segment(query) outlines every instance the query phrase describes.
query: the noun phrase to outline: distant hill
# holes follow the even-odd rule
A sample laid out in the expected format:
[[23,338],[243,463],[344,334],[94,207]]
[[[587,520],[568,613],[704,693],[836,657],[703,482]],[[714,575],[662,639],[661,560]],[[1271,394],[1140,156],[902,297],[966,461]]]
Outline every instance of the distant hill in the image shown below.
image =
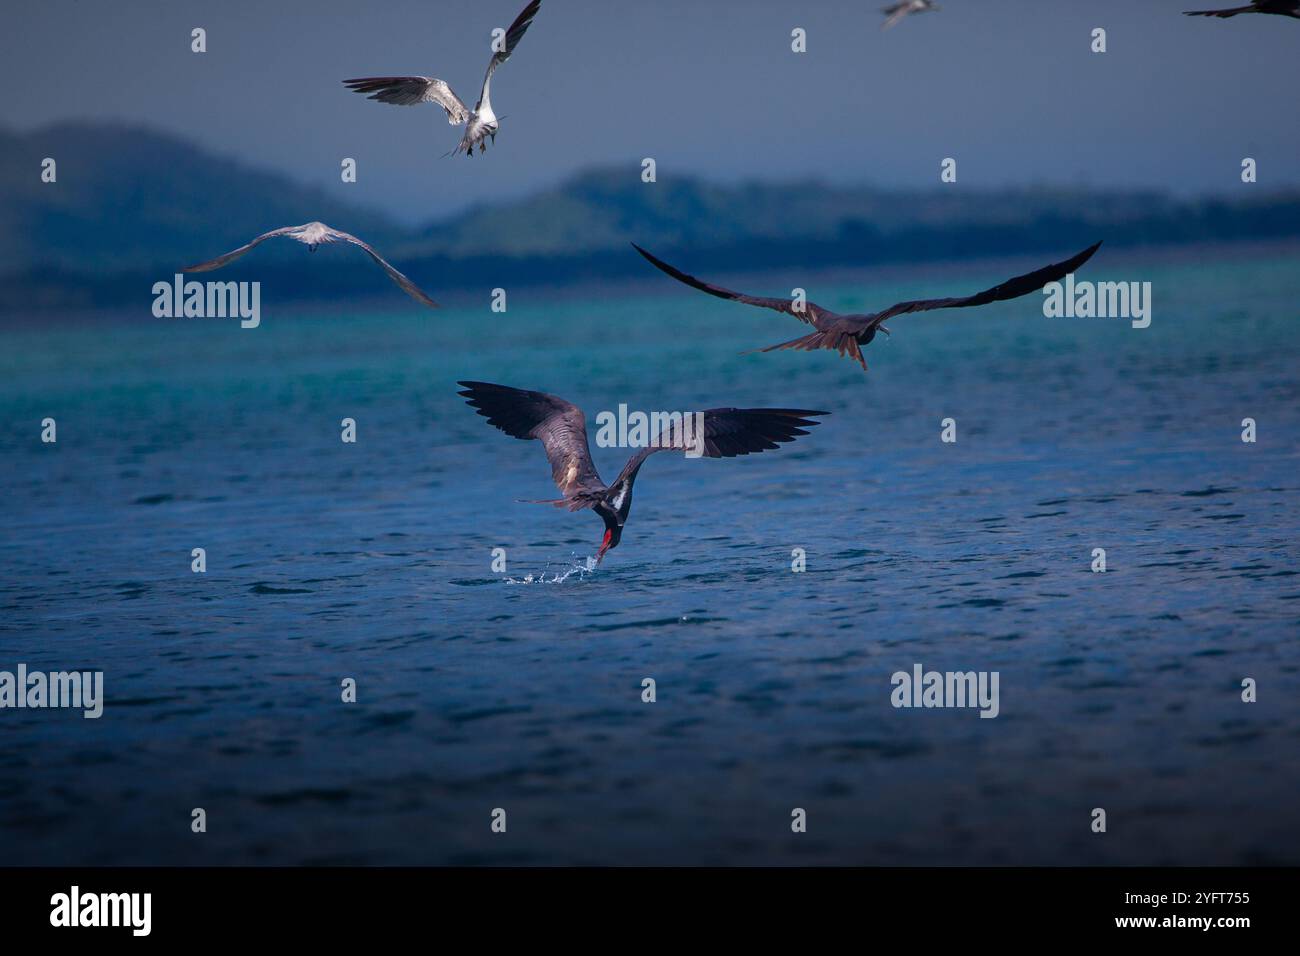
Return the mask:
[[[249,223],[294,223],[312,219],[347,221],[351,230],[374,236],[376,242],[401,233],[386,217],[368,210],[346,206],[322,192],[206,152],[172,136],[140,128],[93,124],[60,124],[23,136],[0,131],[0,275],[45,267],[95,275],[108,275],[166,265],[193,258],[195,249],[224,251],[249,239]],[[48,156],[58,161],[57,184],[40,182],[41,159]]]
[[562,257],[625,249],[629,240],[665,248],[716,250],[742,246],[844,245],[855,262],[864,243],[891,258],[924,258],[1066,247],[1103,233],[1122,243],[1159,243],[1300,235],[1300,192],[1255,195],[1229,202],[1219,199],[1182,201],[1154,192],[1042,187],[992,191],[939,187],[923,191],[891,191],[867,186],[839,187],[813,181],[774,183],[749,182],[726,187],[690,178],[649,184],[640,182],[639,170],[588,170],[549,191],[494,209],[490,216],[473,213],[428,227],[413,253],[452,256]]
[[[319,219],[364,236],[437,297],[440,291],[502,283],[559,282],[647,273],[626,243],[633,239],[667,256],[689,252],[692,269],[707,269],[916,260],[1064,250],[1104,238],[1112,245],[1300,237],[1300,192],[1268,194],[1244,189],[1241,199],[1178,200],[1156,193],[1038,187],[994,192],[948,186],[908,192],[829,185],[814,181],[721,185],[686,177],[643,184],[639,167],[587,171],[530,197],[410,229],[373,210],[341,203],[324,192],[210,153],[164,133],[134,127],[68,123],[21,135],[0,131],[0,309],[139,304],[153,281],[168,278],[180,262],[230,249],[250,239],[252,228]],[[288,250],[269,247],[227,269],[228,277],[276,280],[280,299],[295,289],[314,297],[376,292],[374,268],[363,259],[335,258],[327,271]],[[59,178],[54,186],[39,182],[40,161],[46,156],[57,157]]]

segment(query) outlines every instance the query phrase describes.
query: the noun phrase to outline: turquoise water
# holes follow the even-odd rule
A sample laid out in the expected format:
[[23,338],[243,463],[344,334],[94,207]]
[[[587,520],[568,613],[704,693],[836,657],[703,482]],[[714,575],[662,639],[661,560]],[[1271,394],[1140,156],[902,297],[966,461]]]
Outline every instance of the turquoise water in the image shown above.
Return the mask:
[[[903,317],[868,350],[869,375],[831,353],[736,354],[802,334],[791,319],[677,290],[668,280],[566,291],[513,289],[504,315],[479,302],[427,314],[393,295],[373,310],[280,308],[267,288],[258,330],[227,320],[154,320],[144,293],[137,314],[56,319],[33,313],[0,326],[0,447],[5,505],[0,520],[0,669],[103,669],[107,701],[99,721],[66,711],[0,710],[0,863],[1300,863],[1298,744],[1300,279],[1295,248],[1169,253],[1102,249],[1090,278],[1152,281],[1154,322],[1043,318],[1038,296],[974,311]],[[779,451],[728,462],[657,456],[643,470],[623,542],[594,573],[581,570],[603,533],[600,520],[516,501],[555,496],[541,447],[496,433],[457,397],[456,379],[481,379],[559,393],[588,410],[787,405],[831,411],[821,428]],[[783,294],[797,284],[828,308],[875,308],[905,297],[969,292],[1034,261],[933,270],[721,277],[752,291]],[[1001,716],[890,707],[891,673],[925,669],[999,671]],[[597,466],[610,481],[627,453],[594,447]],[[1090,833],[1092,808],[1108,810],[1108,833]],[[808,833],[790,833],[793,807],[808,810]],[[208,833],[190,833],[193,807],[207,810]],[[1240,702],[1242,678],[1258,681],[1258,703]],[[57,419],[57,444],[39,442],[44,417]],[[357,420],[358,442],[340,442],[341,418]],[[190,572],[193,547],[206,548],[207,573]],[[1257,420],[1258,443],[1239,440],[1244,417]],[[495,807],[508,811],[506,834],[488,828]],[[957,443],[939,441],[945,417],[957,420]],[[357,680],[357,703],[339,701],[345,677]],[[657,681],[657,702],[641,702],[643,677]],[[807,572],[791,573],[792,549],[805,549]],[[1096,547],[1107,550],[1107,573],[1090,571]],[[492,549],[505,548],[507,572],[492,572]]]

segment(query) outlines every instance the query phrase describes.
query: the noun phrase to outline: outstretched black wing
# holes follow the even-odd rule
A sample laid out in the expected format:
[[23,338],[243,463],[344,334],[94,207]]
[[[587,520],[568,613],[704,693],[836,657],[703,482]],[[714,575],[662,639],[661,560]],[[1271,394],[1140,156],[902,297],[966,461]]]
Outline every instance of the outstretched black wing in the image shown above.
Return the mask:
[[1251,5],[1242,7],[1214,10],[1192,11],[1185,11],[1185,15],[1224,18],[1229,18],[1246,13],[1255,13],[1274,14],[1300,18],[1300,3],[1295,0],[1253,0]]
[[1058,280],[1073,272],[1090,259],[1100,246],[1099,242],[1068,259],[1008,280],[996,286],[970,296],[910,301],[897,304],[862,321],[862,329],[877,328],[886,320],[904,314],[941,309],[970,307],[1017,298],[1040,290],[1047,284]]
[[483,382],[460,381],[463,390],[459,394],[495,427],[517,439],[536,439],[542,442],[557,486],[566,498],[587,494],[600,494],[606,490],[592,462],[586,432],[585,417],[578,407],[554,395]]
[[632,243],[635,249],[654,266],[679,281],[713,296],[773,310],[790,315],[819,329],[824,329],[840,316],[807,300],[798,309],[793,299],[751,296],[708,283],[681,271],[659,259],[635,243]]
[[615,484],[627,479],[633,479],[641,466],[648,457],[658,451],[676,450],[711,458],[728,458],[777,449],[781,443],[789,442],[809,433],[805,430],[819,424],[813,417],[829,415],[824,411],[793,409],[754,409],[716,408],[703,411],[703,435],[699,436],[692,425],[686,425],[687,415],[694,422],[694,413],[684,414],[682,427],[678,428],[675,423],[661,430],[651,446],[641,449],[629,459]]

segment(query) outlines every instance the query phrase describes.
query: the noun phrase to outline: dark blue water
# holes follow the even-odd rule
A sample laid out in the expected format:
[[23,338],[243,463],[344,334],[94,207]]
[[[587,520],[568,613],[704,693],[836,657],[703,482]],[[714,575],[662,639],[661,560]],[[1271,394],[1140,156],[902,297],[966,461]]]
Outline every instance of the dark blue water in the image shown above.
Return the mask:
[[[160,320],[139,314],[56,322],[36,312],[0,330],[0,669],[103,669],[107,702],[99,721],[68,711],[0,710],[0,863],[1299,863],[1300,607],[1300,277],[1295,249],[1165,255],[1102,250],[1091,277],[1154,282],[1154,322],[1142,331],[1121,320],[1043,318],[1039,296],[974,311],[906,317],[869,350],[870,375],[830,353],[736,354],[800,334],[792,321],[650,282],[632,289],[513,293],[504,316],[480,304],[421,315],[394,296],[377,311],[280,309],[267,288],[259,330],[225,320]],[[462,377],[555,391],[588,410],[767,405],[826,408],[827,423],[781,451],[723,462],[658,455],[644,468],[623,542],[593,574],[580,570],[603,532],[598,518],[515,501],[555,496],[540,445],[496,433],[455,395]],[[781,295],[798,283],[829,308],[876,308],[905,296],[966,292],[1029,262],[898,272],[748,276],[743,287]],[[1001,716],[890,707],[891,673],[926,669],[999,671]],[[612,480],[627,453],[594,448],[597,465]],[[43,417],[58,420],[57,445],[38,441]],[[1092,808],[1108,810],[1108,833],[1089,832]],[[808,810],[808,833],[789,832],[793,807]],[[339,441],[341,418],[357,419],[357,444]],[[957,419],[957,444],[939,441],[942,418]],[[207,549],[207,574],[189,571],[193,547]],[[1242,678],[1258,681],[1258,703],[1240,702]],[[190,832],[193,807],[207,810],[208,833]],[[494,807],[507,809],[507,833],[489,832]],[[1258,443],[1239,440],[1244,417],[1258,421]],[[345,677],[358,681],[358,703],[339,701]],[[642,678],[657,680],[657,702],[641,702]],[[806,549],[807,572],[791,573],[792,549]],[[1107,573],[1089,570],[1096,547],[1107,549]],[[507,549],[507,573],[490,570],[496,547]]]

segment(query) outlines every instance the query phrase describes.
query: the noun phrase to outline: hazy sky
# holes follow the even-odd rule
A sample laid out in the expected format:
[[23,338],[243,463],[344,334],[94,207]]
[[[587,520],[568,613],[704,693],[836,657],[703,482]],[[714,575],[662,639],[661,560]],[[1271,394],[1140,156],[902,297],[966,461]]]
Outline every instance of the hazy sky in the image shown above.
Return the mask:
[[[440,159],[460,138],[437,107],[385,107],[344,89],[341,78],[406,73],[440,76],[471,104],[477,98],[492,28],[508,26],[525,0],[43,0],[6,6],[0,40],[1,124],[23,130],[65,119],[126,119],[176,132],[251,164],[279,170],[409,220],[425,220],[494,197],[526,194],[592,164],[627,163],[635,176],[643,156],[656,158],[660,179],[682,171],[721,180],[815,176],[835,181],[917,186],[936,184],[942,158],[957,157],[959,183],[973,186],[1031,182],[1162,187],[1179,193],[1238,190],[1241,157],[1258,159],[1261,188],[1300,183],[1300,127],[1294,105],[1300,78],[1300,21],[1254,15],[1225,21],[1182,17],[1179,10],[1229,4],[1206,0],[943,0],[943,11],[919,15],[882,34],[877,0],[546,0],[528,35],[494,80],[493,107],[507,118],[485,157]],[[342,185],[338,164],[345,155],[359,160],[359,183]],[[1108,53],[1090,52],[1090,31],[1108,29]],[[190,30],[207,29],[208,53],[190,52]],[[808,53],[791,53],[791,29],[807,30]]]

